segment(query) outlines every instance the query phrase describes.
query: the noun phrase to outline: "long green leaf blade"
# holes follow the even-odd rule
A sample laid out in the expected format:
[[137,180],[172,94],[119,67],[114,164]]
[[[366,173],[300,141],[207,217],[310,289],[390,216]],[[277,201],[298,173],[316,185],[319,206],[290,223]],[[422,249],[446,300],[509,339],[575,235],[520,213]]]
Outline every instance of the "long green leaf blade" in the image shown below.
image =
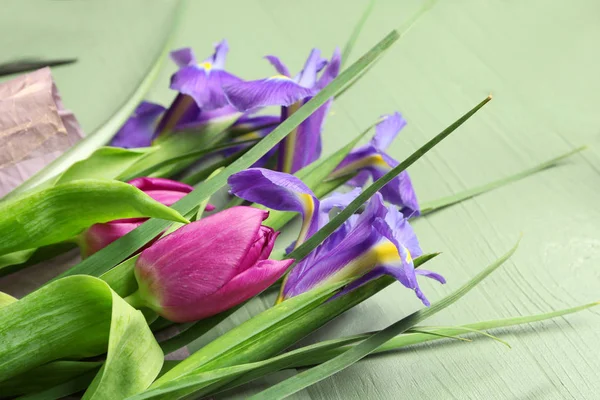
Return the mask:
[[363,342],[344,353],[320,365],[286,380],[250,398],[251,400],[282,399],[330,376],[342,370],[363,358],[391,339],[452,304],[462,297],[480,282],[504,263],[517,250],[518,242],[513,248],[453,293],[426,309],[417,311],[405,317],[381,331],[371,336]]
[[372,12],[375,4],[375,0],[369,0],[369,3],[367,7],[363,12],[360,18],[354,28],[349,38],[342,51],[341,60],[341,67],[343,68],[347,61],[365,24],[368,18]]
[[465,122],[486,104],[491,100],[491,96],[489,96],[444,130],[412,154],[406,159],[388,172],[382,177],[373,183],[367,188],[354,200],[328,223],[305,242],[291,253],[287,257],[299,260],[303,259],[307,255],[320,243],[337,229],[367,201],[372,196],[395,177],[415,162]]
[[109,221],[122,218],[154,217],[181,222],[187,222],[178,212],[154,200],[137,188],[122,182],[89,179],[70,182],[24,196],[15,201],[0,204],[0,255],[22,250],[44,246],[72,239],[84,229],[96,223]]
[[[267,136],[213,179],[202,183],[192,192],[175,204],[173,208],[185,215],[187,215],[201,202],[212,195],[226,184],[229,177],[233,174],[249,167],[278,143],[329,99],[341,90],[355,77],[377,59],[399,39],[403,33],[395,30],[390,33],[351,66],[344,71],[335,79],[290,117],[283,122]],[[139,249],[166,228],[167,224],[163,221],[151,220],[144,224],[85,260],[62,275],[85,274],[97,276],[109,270],[115,265]]]
[[425,215],[476,196],[524,178],[546,169],[551,168],[561,161],[569,157],[586,149],[586,147],[582,146],[549,160],[548,160],[533,167],[512,175],[460,192],[456,194],[422,204],[421,215]]

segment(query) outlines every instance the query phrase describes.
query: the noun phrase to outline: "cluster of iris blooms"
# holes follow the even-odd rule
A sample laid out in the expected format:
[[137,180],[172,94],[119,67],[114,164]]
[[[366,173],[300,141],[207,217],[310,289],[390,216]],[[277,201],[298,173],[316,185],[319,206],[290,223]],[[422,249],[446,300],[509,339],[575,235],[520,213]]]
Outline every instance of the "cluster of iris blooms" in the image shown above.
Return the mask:
[[[404,171],[387,184],[367,203],[363,212],[353,216],[302,260],[269,260],[278,232],[262,224],[269,212],[253,207],[239,206],[228,208],[189,224],[157,240],[141,252],[134,268],[140,289],[128,298],[132,305],[149,307],[167,319],[177,322],[193,321],[214,315],[237,305],[261,292],[285,275],[278,300],[280,302],[318,287],[348,280],[352,280],[337,296],[341,296],[382,275],[392,276],[415,293],[426,306],[430,304],[418,285],[417,276],[422,275],[444,283],[444,278],[436,273],[414,267],[413,259],[423,254],[408,218],[420,215],[419,205],[408,173]],[[256,138],[264,137],[314,96],[338,75],[341,61],[339,51],[335,50],[330,60],[322,59],[319,49],[312,50],[302,70],[294,77],[280,59],[274,56],[265,56],[278,73],[265,79],[246,81],[224,70],[228,48],[227,41],[216,44],[214,55],[199,63],[191,49],[185,48],[170,53],[179,69],[172,75],[170,88],[179,92],[169,107],[147,102],[142,103],[115,136],[111,145],[126,148],[146,147],[165,135],[177,135],[179,131],[197,129],[220,120],[231,120],[231,130],[239,129]],[[399,113],[384,115],[376,127],[374,136],[367,145],[356,148],[339,164],[330,177],[352,176],[346,184],[354,189],[320,199],[294,174],[321,157],[323,124],[334,99],[330,99],[251,168],[232,175],[228,181],[231,193],[240,198],[276,210],[300,213],[303,222],[297,240],[289,247],[289,251],[302,244],[328,222],[332,215],[346,206],[360,194],[361,189],[370,179],[377,180],[399,163],[385,152],[406,123]],[[92,254],[139,226],[145,219],[127,219],[94,225],[82,233],[82,248],[84,256]],[[192,190],[191,186],[170,179],[145,177],[128,182],[163,204],[171,205]],[[262,109],[271,106],[282,107],[279,115],[256,114]],[[294,261],[298,262],[289,273],[285,273]]]

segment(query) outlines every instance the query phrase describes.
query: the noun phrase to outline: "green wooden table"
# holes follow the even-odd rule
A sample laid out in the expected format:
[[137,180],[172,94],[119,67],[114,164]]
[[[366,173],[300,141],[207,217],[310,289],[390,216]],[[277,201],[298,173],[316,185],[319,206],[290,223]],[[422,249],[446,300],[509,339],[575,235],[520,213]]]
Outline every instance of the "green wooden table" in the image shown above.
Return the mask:
[[[589,149],[556,167],[414,222],[424,250],[445,253],[430,265],[449,280],[445,286],[424,282],[423,287],[431,300],[440,299],[508,249],[523,232],[522,245],[510,262],[457,304],[435,317],[428,325],[449,325],[542,312],[591,302],[600,299],[600,133],[598,52],[600,3],[596,0],[443,0],[377,64],[367,76],[335,104],[326,125],[325,148],[328,152],[372,123],[381,114],[399,110],[410,122],[390,150],[392,155],[403,158],[492,91],[495,100],[457,132],[410,169],[420,200],[432,200],[521,170],[587,143]],[[367,359],[295,396],[300,399],[387,399],[410,398],[437,399],[592,399],[600,397],[600,308],[564,318],[495,332],[513,346],[511,350],[490,340],[477,337],[473,343],[439,342]],[[53,70],[66,106],[75,111],[86,132],[96,129],[131,95],[158,53],[170,28],[174,2],[164,0],[106,1],[100,2],[3,0],[1,16],[0,62],[24,56],[78,57],[78,64]],[[352,27],[366,5],[365,1],[330,1],[224,0],[220,1],[191,1],[177,34],[175,46],[192,46],[200,59],[212,53],[212,44],[225,37],[229,40],[228,70],[246,79],[256,79],[273,73],[262,55],[277,54],[294,70],[299,70],[312,46],[329,53],[345,43]],[[305,340],[312,341],[382,328],[421,306],[413,294],[396,284]],[[417,10],[422,1],[379,0],[357,46],[354,59]],[[170,63],[162,72],[148,99],[166,103],[173,97],[167,82],[175,67]],[[218,328],[222,331],[270,305],[268,301],[256,300]],[[240,397],[294,373],[287,371],[234,393]]]

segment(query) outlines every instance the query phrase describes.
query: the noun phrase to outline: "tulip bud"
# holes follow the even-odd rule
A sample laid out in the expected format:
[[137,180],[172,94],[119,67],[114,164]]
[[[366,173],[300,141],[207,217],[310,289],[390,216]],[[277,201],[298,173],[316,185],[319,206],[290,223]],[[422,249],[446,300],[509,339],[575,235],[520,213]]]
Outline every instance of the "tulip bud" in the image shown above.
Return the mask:
[[[148,219],[146,218],[131,218],[115,220],[105,223],[99,223],[93,225],[81,234],[81,248],[83,257],[87,257],[105,247],[136,228]],[[170,206],[192,191],[193,187],[183,183],[163,178],[152,178],[145,177],[134,179],[127,182],[141,190],[157,201],[165,205]],[[215,206],[209,205],[206,208],[207,212],[213,210]]]
[[186,322],[202,319],[222,312],[251,298],[277,281],[294,260],[275,261],[267,259],[273,248],[278,233],[261,224],[269,212],[250,207],[234,207],[184,226],[158,241],[142,252],[135,266],[135,275],[140,289],[127,299],[132,305],[149,307],[165,318],[175,322]]

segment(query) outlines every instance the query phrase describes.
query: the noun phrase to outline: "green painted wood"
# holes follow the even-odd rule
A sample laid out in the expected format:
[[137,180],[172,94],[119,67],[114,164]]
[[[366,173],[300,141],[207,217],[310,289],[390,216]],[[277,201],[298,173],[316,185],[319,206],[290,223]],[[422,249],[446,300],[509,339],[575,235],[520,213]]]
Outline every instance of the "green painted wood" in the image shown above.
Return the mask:
[[[442,1],[372,69],[367,76],[334,105],[326,126],[325,151],[330,152],[383,114],[399,109],[410,122],[391,149],[391,154],[402,159],[489,92],[494,93],[494,101],[452,137],[409,169],[421,200],[432,200],[519,171],[586,143],[591,147],[558,167],[426,217],[414,223],[425,251],[444,251],[430,266],[445,275],[449,284],[422,283],[431,300],[440,299],[494,259],[523,231],[522,245],[510,263],[458,303],[427,323],[445,325],[541,312],[598,300],[600,289],[600,137],[598,53],[600,3],[596,0],[456,0]],[[600,393],[600,312],[592,310],[553,321],[495,332],[512,345],[512,351],[485,339],[469,343],[437,343],[368,359],[293,397],[299,399],[386,399],[409,398],[438,399],[592,399]],[[87,132],[97,128],[133,91],[160,50],[174,4],[165,0],[139,0],[99,2],[32,2],[4,0],[0,20],[4,39],[0,43],[0,62],[23,56],[78,57],[77,64],[56,69],[54,73],[66,106],[74,110]],[[230,42],[229,70],[249,80],[273,73],[261,56],[268,54],[280,55],[293,72],[299,70],[312,46],[318,46],[328,55],[336,45],[342,46],[367,2],[330,1],[226,0],[217,2],[191,1],[175,43],[194,47],[200,59],[212,52],[212,43],[226,37]],[[306,342],[381,328],[420,307],[413,295],[395,285],[307,338]],[[358,55],[419,8],[421,1],[378,0],[353,55]],[[213,337],[269,306],[270,299],[255,299],[211,333]],[[173,96],[166,83],[175,66],[169,65],[161,74],[162,83],[151,92],[150,100],[168,103]],[[226,396],[242,398],[266,386],[263,380]],[[14,294],[19,288],[0,280],[0,290]],[[268,378],[272,383],[291,375],[293,370]]]

